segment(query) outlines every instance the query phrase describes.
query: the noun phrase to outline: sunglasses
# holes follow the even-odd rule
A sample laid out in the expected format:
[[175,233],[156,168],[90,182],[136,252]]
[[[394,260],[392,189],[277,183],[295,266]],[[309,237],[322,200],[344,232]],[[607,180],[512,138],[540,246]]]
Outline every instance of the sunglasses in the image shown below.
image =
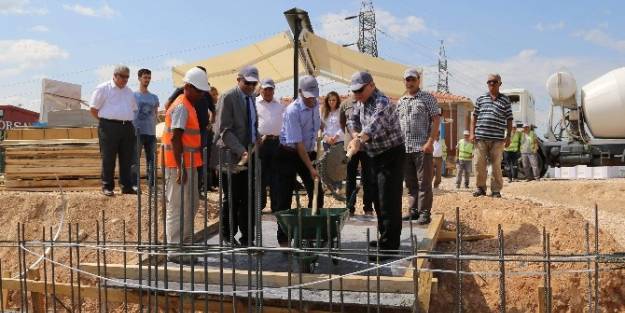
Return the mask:
[[246,81],[243,83],[247,86],[255,86],[259,83],[258,82],[254,82]]
[[124,79],[129,79],[129,75],[116,74],[116,76]]
[[495,80],[491,80],[487,81],[487,84],[490,85],[495,85],[499,84],[499,81]]
[[354,95],[355,94],[359,94],[363,92],[364,90],[368,85],[364,85],[364,86],[357,90],[353,90]]
[[404,79],[406,80],[404,81],[411,82],[419,80],[415,77],[408,77]]

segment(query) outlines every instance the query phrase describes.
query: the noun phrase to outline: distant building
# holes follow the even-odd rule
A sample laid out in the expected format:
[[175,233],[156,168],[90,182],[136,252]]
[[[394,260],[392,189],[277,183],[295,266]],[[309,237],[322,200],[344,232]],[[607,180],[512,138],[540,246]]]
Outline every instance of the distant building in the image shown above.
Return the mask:
[[11,105],[0,105],[0,131],[2,131],[17,127],[22,127],[29,126],[33,123],[38,122],[39,118],[39,113]]

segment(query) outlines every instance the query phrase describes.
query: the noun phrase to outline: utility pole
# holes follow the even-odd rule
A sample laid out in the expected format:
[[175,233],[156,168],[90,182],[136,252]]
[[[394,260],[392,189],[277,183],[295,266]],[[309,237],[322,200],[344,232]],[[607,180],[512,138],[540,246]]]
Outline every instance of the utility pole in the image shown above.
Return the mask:
[[442,39],[439,51],[438,70],[438,76],[437,91],[443,93],[450,93],[449,89],[448,78],[449,74],[448,69],[448,64],[444,44]]
[[[372,1],[363,0],[361,4],[361,8],[358,15],[346,17],[345,20],[350,20],[358,17],[359,23],[359,33],[358,40],[356,44],[360,52],[366,54],[376,57],[378,57],[377,39],[377,35],[375,13]],[[343,45],[346,46],[350,46],[354,43]]]

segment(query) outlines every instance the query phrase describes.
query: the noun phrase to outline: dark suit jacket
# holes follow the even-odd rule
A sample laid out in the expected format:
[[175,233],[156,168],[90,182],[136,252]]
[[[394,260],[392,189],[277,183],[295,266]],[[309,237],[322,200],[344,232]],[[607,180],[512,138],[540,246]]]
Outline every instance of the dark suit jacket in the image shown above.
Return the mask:
[[[215,128],[221,136],[224,145],[232,151],[238,159],[243,152],[247,151],[248,145],[255,144],[249,140],[249,126],[247,112],[247,104],[244,100],[245,94],[237,87],[235,87],[222,94],[218,102],[217,115]],[[258,116],[256,113],[256,121],[254,126],[256,130],[256,134],[258,134]],[[254,112],[256,112],[255,102],[252,98]],[[217,140],[219,140],[219,136],[216,136]]]

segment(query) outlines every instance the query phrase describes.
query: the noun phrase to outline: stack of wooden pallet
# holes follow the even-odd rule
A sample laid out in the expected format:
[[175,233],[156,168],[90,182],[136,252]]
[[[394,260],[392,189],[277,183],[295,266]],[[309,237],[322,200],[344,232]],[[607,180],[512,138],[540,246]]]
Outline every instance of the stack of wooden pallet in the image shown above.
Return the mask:
[[101,162],[99,148],[97,139],[56,139],[54,140],[5,140],[2,144],[5,150],[5,187],[9,189],[14,188],[36,188],[75,187],[100,186],[100,174]]
[[[5,188],[20,190],[44,190],[48,189],[96,187],[101,185],[101,161],[97,133],[94,128],[72,129],[62,128],[64,129],[40,129],[36,130],[28,129],[20,130],[20,134],[12,133],[1,144],[5,154]],[[142,173],[146,174],[146,166],[142,164]],[[116,176],[119,171],[115,169]],[[49,139],[52,135],[55,139]]]

